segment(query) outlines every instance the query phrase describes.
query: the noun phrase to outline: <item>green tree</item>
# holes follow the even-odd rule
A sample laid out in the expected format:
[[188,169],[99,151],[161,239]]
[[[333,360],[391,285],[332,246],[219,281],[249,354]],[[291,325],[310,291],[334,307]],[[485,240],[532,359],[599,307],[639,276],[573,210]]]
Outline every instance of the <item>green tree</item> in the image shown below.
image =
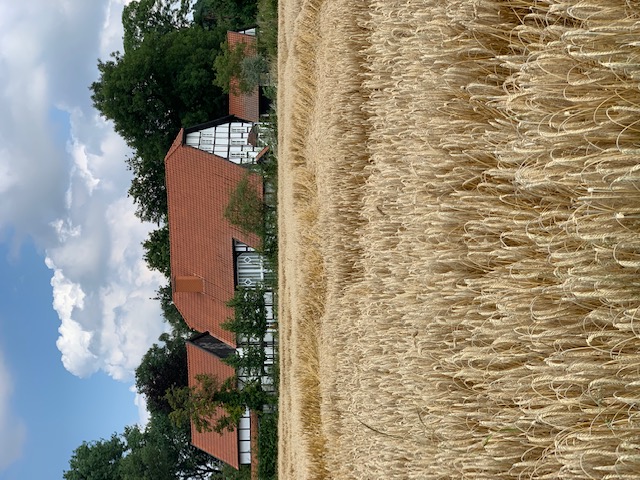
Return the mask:
[[141,0],[129,3],[123,12],[124,40],[124,53],[113,52],[108,60],[98,60],[99,79],[90,86],[93,104],[102,115],[113,122],[115,129],[135,152],[126,162],[134,177],[129,193],[138,207],[137,212],[141,219],[161,224],[166,218],[166,192],[164,184],[164,156],[181,126],[200,123],[226,114],[228,101],[222,90],[214,86],[212,66],[225,35],[223,30],[205,30],[201,26],[188,21],[188,7],[190,3],[186,0]]
[[228,331],[235,332],[238,336],[245,337],[263,338],[267,331],[267,314],[265,296],[267,289],[261,286],[254,288],[237,288],[232,299],[226,304],[234,309],[234,317],[221,325]]
[[147,407],[151,413],[160,413],[169,414],[172,409],[165,396],[170,389],[186,387],[188,383],[187,360],[186,347],[184,338],[165,333],[158,338],[163,344],[154,344],[143,357],[135,373],[137,391],[145,395],[147,402]]
[[119,469],[120,461],[127,447],[119,435],[113,434],[110,439],[90,442],[83,442],[73,453],[69,463],[69,469],[63,473],[64,480],[123,480]]
[[233,298],[228,305],[234,308],[234,317],[222,324],[223,328],[237,334],[238,340],[242,338],[251,340],[248,345],[243,346],[242,353],[237,352],[223,361],[228,364],[243,372],[244,375],[252,377],[260,377],[265,374],[264,366],[266,358],[263,342],[264,337],[267,331],[267,316],[265,298],[266,289],[262,287],[255,288],[241,288],[237,289]]
[[219,49],[219,38],[197,26],[161,32],[146,32],[140,45],[123,53],[115,52],[108,61],[98,61],[100,79],[91,85],[93,103],[97,110],[108,119],[113,121],[115,129],[135,152],[126,162],[134,177],[129,193],[138,207],[137,214],[143,220],[160,224],[166,220],[167,206],[164,178],[164,156],[181,126],[196,124],[224,115],[227,110],[227,100],[221,89],[213,86],[214,75],[211,67]]
[[247,56],[242,60],[241,66],[242,72],[242,78],[245,84],[251,90],[258,86],[268,84],[269,64],[264,56],[258,54]]
[[148,267],[153,270],[157,270],[161,273],[168,279],[170,278],[170,254],[169,231],[168,224],[150,232],[147,240],[143,242],[144,255],[143,255]]
[[120,470],[123,480],[205,480],[223,478],[222,473],[223,464],[212,457],[191,445],[191,441],[189,428],[178,427],[172,423],[165,414],[154,414],[145,429],[135,426],[126,427],[122,436],[128,448],[127,453],[120,462]]
[[[255,386],[251,387],[250,391],[246,392],[237,388],[237,377],[231,377],[221,382],[214,375],[200,374],[195,377],[199,385],[191,387],[173,388],[167,393],[167,398],[172,408],[170,415],[171,420],[177,425],[184,425],[193,422],[193,426],[200,432],[205,431],[221,432],[225,430],[234,431],[247,406],[247,398],[251,398],[254,393]],[[220,413],[221,408],[225,413]]]
[[74,452],[70,460],[70,468],[62,474],[66,480],[208,480],[225,478],[222,473],[224,469],[222,463],[191,445],[190,430],[174,425],[165,414],[154,413],[146,427],[142,429],[138,426],[127,426],[121,435],[114,434],[110,439],[91,442],[84,442]]
[[[258,86],[266,83],[266,78],[269,71],[268,60],[262,55],[257,53],[253,46],[243,43],[238,43],[231,47],[226,40],[221,46],[221,52],[216,58],[214,62],[215,77],[214,84],[220,88],[226,93],[232,93],[236,94],[252,92]],[[232,82],[232,78],[236,80],[235,89]]]
[[199,0],[194,6],[194,21],[189,21],[190,0],[141,0],[129,3],[123,10],[124,53],[113,52],[108,60],[98,60],[99,79],[91,85],[93,104],[102,115],[113,122],[115,129],[135,152],[126,161],[134,176],[129,192],[137,207],[137,215],[143,220],[161,224],[166,221],[167,205],[164,177],[164,157],[180,127],[193,125],[223,116],[227,113],[228,100],[222,89],[213,84],[215,76],[212,68],[228,29],[237,29],[255,22],[256,6],[253,0]]
[[188,27],[189,23],[187,18],[189,9],[189,0],[136,0],[123,7],[122,20],[124,31],[123,43],[125,52],[139,47],[148,32],[163,34],[181,28]]
[[256,22],[257,8],[257,4],[256,0],[197,0],[193,8],[193,14],[194,22],[206,29],[212,29],[237,30],[253,26]]
[[247,44],[242,43],[238,43],[232,47],[226,40],[221,44],[221,53],[216,58],[213,65],[215,71],[214,84],[227,94],[232,92],[232,79],[238,79],[239,83],[239,91],[233,91],[234,94],[251,91],[251,87],[242,82],[242,61],[248,53],[248,49]]

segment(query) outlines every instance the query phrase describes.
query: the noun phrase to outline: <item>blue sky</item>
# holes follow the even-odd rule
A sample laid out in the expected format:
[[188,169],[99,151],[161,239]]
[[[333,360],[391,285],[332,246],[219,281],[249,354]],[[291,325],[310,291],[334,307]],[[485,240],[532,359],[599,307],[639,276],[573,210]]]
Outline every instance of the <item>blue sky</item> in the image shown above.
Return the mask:
[[89,84],[97,79],[96,61],[121,48],[122,28],[120,18],[125,0],[0,0],[0,480],[61,479],[72,451],[84,440],[95,440],[122,431],[125,425],[145,420],[144,400],[132,390],[134,370],[144,353],[164,329],[157,301],[150,300],[163,278],[148,270],[143,262],[141,244],[151,226],[142,224],[134,215],[135,208],[126,194],[131,177],[123,162],[130,151],[109,125],[91,106]]
[[[56,344],[59,319],[46,299],[51,297],[50,272],[29,241],[25,243],[16,259],[5,247],[0,247],[1,267],[3,274],[0,278],[2,311],[0,315],[0,350],[4,355],[4,369],[10,373],[13,392],[10,399],[12,416],[7,429],[13,432],[13,442],[22,452],[21,458],[10,465],[0,478],[9,480],[61,478],[61,471],[66,468],[70,453],[83,441],[109,436],[115,431],[121,431],[123,426],[138,422],[138,413],[133,403],[133,396],[125,382],[117,382],[102,372],[87,379],[81,379],[71,374],[63,367]],[[10,452],[10,447],[4,446],[3,451]],[[3,377],[3,384],[7,386],[7,379]]]

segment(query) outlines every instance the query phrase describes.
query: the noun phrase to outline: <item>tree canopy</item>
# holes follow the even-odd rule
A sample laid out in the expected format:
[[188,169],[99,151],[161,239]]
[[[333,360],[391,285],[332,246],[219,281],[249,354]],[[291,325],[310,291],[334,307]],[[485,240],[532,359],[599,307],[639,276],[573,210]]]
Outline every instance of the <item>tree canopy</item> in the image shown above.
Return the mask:
[[[171,420],[177,425],[189,425],[190,421],[199,432],[210,431],[221,432],[225,430],[234,430],[245,410],[246,403],[243,391],[239,390],[236,386],[238,382],[236,377],[231,377],[223,381],[212,375],[201,374],[196,376],[197,386],[176,388],[169,390],[167,397],[172,409],[170,416]],[[224,414],[220,414],[220,408],[224,409]]]
[[166,415],[155,414],[146,429],[141,429],[137,426],[126,427],[123,437],[128,448],[128,455],[121,459],[120,469],[124,480],[191,480],[221,478],[222,463],[191,445],[189,430],[174,425]]
[[70,461],[70,468],[62,474],[65,480],[204,480],[224,478],[222,473],[223,467],[222,463],[191,445],[189,430],[173,424],[166,415],[155,413],[145,428],[134,426],[126,427],[122,434],[113,434],[110,439],[84,443],[75,450]]
[[171,413],[171,407],[165,397],[167,391],[173,388],[187,387],[188,382],[187,361],[185,341],[182,337],[163,334],[160,338],[162,345],[154,344],[143,357],[140,365],[136,370],[136,387],[139,393],[144,394],[147,400],[147,406],[150,412],[167,414]]
[[73,453],[69,463],[70,469],[64,472],[63,476],[65,480],[118,480],[123,478],[119,470],[119,463],[126,449],[125,444],[119,435],[113,434],[109,440],[102,439],[98,441],[88,442],[83,442]]
[[147,33],[160,34],[168,33],[172,30],[188,26],[189,0],[174,0],[170,1],[164,0],[138,0],[130,3],[123,8],[122,21],[124,29],[123,44],[125,52],[133,50],[139,47]]
[[147,240],[143,242],[144,256],[145,261],[150,269],[159,271],[168,279],[170,279],[170,254],[169,231],[168,224],[150,232]]
[[[164,157],[176,134],[182,126],[200,123],[224,115],[227,109],[227,100],[221,89],[213,85],[214,76],[212,66],[219,49],[219,38],[195,24],[187,28],[174,29],[165,33],[147,32],[136,48],[131,48],[123,54],[115,51],[109,60],[97,63],[101,78],[91,85],[93,103],[97,110],[108,119],[113,121],[115,130],[122,136],[135,153],[126,162],[134,176],[129,193],[137,206],[137,214],[143,220],[160,224],[166,219],[167,207],[164,177]],[[137,37],[129,42],[134,45],[139,41]]]
[[255,25],[257,12],[257,0],[199,0],[194,4],[193,11],[194,22],[206,29],[224,28],[226,30],[235,30],[250,27]]

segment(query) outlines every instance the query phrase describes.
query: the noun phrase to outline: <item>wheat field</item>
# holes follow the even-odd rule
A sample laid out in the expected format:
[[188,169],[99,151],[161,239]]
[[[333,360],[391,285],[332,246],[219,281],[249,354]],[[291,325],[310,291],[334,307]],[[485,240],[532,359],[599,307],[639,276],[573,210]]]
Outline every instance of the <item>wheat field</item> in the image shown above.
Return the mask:
[[278,113],[279,131],[280,333],[281,355],[279,479],[640,479],[640,101],[640,2],[611,0],[560,1],[550,0],[281,0],[279,8]]

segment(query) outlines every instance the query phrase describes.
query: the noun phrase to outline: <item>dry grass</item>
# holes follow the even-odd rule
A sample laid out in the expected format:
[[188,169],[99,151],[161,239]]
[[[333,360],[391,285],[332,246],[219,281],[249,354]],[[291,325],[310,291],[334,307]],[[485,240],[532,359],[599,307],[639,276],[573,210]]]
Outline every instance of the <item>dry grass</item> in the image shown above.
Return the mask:
[[279,86],[281,396],[279,477],[283,479],[640,478],[640,327],[636,321],[640,299],[640,5],[618,0],[555,1],[443,0],[285,0],[280,3]]

